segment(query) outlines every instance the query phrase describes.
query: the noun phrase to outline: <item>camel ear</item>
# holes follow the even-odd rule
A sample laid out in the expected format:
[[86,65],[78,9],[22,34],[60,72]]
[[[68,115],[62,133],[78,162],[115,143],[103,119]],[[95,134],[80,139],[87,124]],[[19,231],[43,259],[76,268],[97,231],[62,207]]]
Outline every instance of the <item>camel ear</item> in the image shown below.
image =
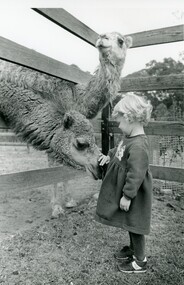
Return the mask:
[[73,117],[68,113],[67,112],[64,116],[64,122],[63,120],[64,127],[65,129],[69,129],[72,125],[74,121]]
[[133,41],[132,37],[129,36],[125,38],[125,42],[128,49],[129,48],[132,46],[133,42]]

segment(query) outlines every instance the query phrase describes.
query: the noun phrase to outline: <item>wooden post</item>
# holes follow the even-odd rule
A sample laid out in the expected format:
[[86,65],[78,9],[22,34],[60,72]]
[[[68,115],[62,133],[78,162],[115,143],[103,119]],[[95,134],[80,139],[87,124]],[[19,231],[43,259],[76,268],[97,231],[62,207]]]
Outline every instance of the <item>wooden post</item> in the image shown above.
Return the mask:
[[104,108],[102,112],[102,122],[101,126],[102,138],[102,153],[106,155],[108,153],[109,149],[114,147],[114,132],[112,132],[112,127],[110,132],[109,127],[109,120],[112,110],[110,103],[109,105]]
[[[112,148],[114,148],[114,132],[112,128],[110,131],[109,124],[108,122],[108,126],[109,138],[109,146],[110,150]],[[109,108],[110,112],[109,110],[110,114],[109,113],[110,117],[112,113],[112,106],[113,105],[109,104]]]
[[110,108],[108,104],[103,110],[102,113],[102,121],[101,125],[102,139],[102,152],[104,155],[108,155],[107,154],[109,150],[109,134],[108,121],[110,113]]

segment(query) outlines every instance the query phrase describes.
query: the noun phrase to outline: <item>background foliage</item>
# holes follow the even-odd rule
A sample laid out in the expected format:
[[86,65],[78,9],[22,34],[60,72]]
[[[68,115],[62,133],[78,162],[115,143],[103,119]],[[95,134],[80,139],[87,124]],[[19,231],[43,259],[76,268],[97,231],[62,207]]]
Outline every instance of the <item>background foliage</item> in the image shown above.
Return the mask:
[[[136,92],[137,95],[142,95],[148,98],[151,102],[153,106],[153,110],[152,117],[156,120],[184,120],[184,97],[183,90],[155,90],[157,91],[152,91]],[[184,73],[184,64],[182,63],[182,59],[183,53],[181,53],[181,60],[177,61],[171,58],[164,58],[163,62],[157,62],[155,59],[147,63],[145,69],[139,71],[127,76],[128,77],[161,76],[175,74],[179,74]]]

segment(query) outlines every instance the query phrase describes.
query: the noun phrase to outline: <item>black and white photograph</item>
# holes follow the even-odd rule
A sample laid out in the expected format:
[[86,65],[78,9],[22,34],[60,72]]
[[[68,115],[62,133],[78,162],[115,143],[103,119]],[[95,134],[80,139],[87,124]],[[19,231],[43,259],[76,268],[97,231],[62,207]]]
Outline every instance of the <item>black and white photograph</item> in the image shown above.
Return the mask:
[[184,280],[184,17],[184,2],[179,0],[8,0],[0,0],[0,284],[7,285],[184,285]]

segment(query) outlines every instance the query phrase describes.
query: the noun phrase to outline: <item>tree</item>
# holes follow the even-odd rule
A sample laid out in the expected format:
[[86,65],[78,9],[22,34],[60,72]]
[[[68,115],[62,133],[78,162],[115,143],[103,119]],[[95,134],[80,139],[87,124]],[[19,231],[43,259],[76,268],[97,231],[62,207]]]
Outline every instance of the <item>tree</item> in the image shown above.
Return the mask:
[[[145,96],[150,100],[153,106],[153,119],[159,120],[164,118],[170,120],[184,120],[184,97],[183,90],[159,90],[155,91],[136,92],[137,94]],[[184,64],[180,61],[176,61],[171,58],[164,58],[163,62],[157,62],[155,59],[146,64],[146,68],[144,69],[129,75],[126,77],[160,76],[175,74],[179,74],[184,73]],[[164,110],[164,117],[163,114],[163,104],[167,107]],[[161,104],[160,108],[157,107]],[[167,113],[166,111],[167,108]]]
[[166,117],[167,119],[168,115],[168,112],[169,114],[167,107],[164,103],[160,103],[160,105],[159,103],[155,109],[155,114],[156,118],[161,118],[159,119],[164,121]]

